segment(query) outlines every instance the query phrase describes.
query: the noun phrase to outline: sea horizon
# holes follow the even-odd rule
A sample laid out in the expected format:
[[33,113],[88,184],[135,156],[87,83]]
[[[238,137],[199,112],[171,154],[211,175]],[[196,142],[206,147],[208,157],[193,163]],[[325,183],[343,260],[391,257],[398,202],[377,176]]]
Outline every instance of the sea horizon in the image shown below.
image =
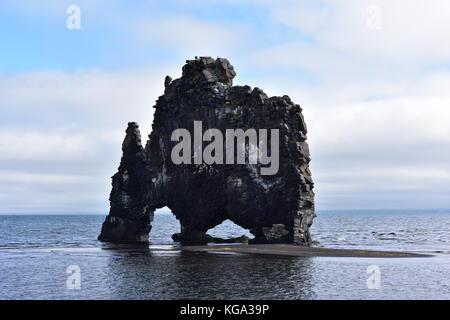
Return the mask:
[[[383,208],[379,209],[324,209],[315,211],[317,215],[322,214],[327,214],[334,213],[332,214],[345,213],[378,213],[382,214],[389,213],[424,213],[428,212],[433,213],[450,213],[450,208],[426,208],[422,209],[412,208]],[[0,212],[0,216],[28,215],[71,215],[75,216],[80,215],[100,215],[104,216],[108,215],[108,210],[106,210],[105,213],[99,212],[72,212],[74,211],[64,212],[59,211],[51,212],[44,212],[40,211],[32,212],[15,212],[11,213],[5,212]],[[168,209],[163,208],[155,210],[155,214],[174,214]]]

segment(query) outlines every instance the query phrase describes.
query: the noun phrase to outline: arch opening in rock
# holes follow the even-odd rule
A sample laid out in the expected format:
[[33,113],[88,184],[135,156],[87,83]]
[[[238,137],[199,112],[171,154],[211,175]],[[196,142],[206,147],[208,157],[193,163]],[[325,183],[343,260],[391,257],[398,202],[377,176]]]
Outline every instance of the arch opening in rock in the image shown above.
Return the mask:
[[209,229],[205,232],[199,232],[194,239],[191,234],[187,234],[182,232],[176,233],[172,235],[172,239],[176,242],[181,242],[179,243],[189,245],[193,244],[198,245],[198,244],[219,243],[247,243],[253,240],[253,237],[248,229],[245,229],[234,223],[231,220],[227,219],[214,227]]
[[254,238],[254,237],[249,230],[242,227],[227,219],[220,224],[208,230],[207,234],[216,239],[215,243],[245,243]]
[[181,226],[179,222],[171,211],[168,207],[164,207],[159,209],[155,210],[153,219],[152,224],[152,229],[149,235],[149,240],[150,244],[167,245],[172,245],[173,243],[171,236],[176,233],[180,232]]

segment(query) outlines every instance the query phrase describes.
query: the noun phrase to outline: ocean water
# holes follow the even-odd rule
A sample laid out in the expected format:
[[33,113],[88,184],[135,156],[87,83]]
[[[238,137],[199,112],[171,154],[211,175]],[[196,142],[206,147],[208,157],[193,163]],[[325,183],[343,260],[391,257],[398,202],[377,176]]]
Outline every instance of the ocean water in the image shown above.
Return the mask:
[[[423,211],[405,212],[396,211],[350,212],[318,212],[312,231],[315,246],[334,248],[356,248],[380,250],[407,251],[432,254],[431,258],[327,258],[321,257],[307,258],[257,255],[198,253],[183,252],[171,241],[171,235],[179,230],[179,222],[170,214],[157,214],[154,221],[150,246],[131,246],[102,243],[96,240],[104,218],[100,215],[50,215],[0,216],[0,299],[450,299],[450,212]],[[228,221],[212,230],[211,234],[223,237],[240,236],[249,232]],[[367,279],[375,275],[367,272],[379,269],[379,287]],[[69,272],[74,265],[80,282],[72,282],[74,276]],[[73,283],[79,283],[79,289],[73,287]]]

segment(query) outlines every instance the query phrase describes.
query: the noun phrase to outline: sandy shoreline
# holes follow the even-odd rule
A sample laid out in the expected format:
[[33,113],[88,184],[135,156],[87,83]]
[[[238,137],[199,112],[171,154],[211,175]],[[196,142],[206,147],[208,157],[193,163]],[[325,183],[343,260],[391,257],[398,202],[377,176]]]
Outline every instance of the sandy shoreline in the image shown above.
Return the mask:
[[185,251],[196,252],[219,253],[237,253],[254,254],[277,255],[303,257],[350,257],[373,258],[400,258],[423,257],[431,257],[431,255],[421,254],[406,252],[382,251],[354,249],[337,249],[310,247],[306,247],[286,244],[257,244],[251,245],[244,244],[240,245],[216,245],[194,246],[182,246],[181,249]]

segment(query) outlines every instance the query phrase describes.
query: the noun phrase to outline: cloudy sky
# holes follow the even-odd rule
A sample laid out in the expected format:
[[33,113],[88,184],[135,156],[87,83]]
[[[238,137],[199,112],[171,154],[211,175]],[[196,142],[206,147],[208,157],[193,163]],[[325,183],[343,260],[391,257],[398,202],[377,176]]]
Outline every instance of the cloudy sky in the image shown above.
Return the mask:
[[[318,209],[357,209],[450,208],[450,2],[446,0],[360,0],[248,1],[242,0],[190,1],[50,0],[2,0],[0,6],[0,213],[107,213],[110,178],[117,168],[121,154],[120,148],[127,122],[138,121],[145,136],[149,133],[155,100],[162,94],[165,74],[179,77],[185,60],[198,56],[227,57],[238,72],[234,83],[261,87],[270,95],[288,95],[303,107],[309,133]],[[78,5],[81,11],[81,29],[67,29],[68,5]]]

